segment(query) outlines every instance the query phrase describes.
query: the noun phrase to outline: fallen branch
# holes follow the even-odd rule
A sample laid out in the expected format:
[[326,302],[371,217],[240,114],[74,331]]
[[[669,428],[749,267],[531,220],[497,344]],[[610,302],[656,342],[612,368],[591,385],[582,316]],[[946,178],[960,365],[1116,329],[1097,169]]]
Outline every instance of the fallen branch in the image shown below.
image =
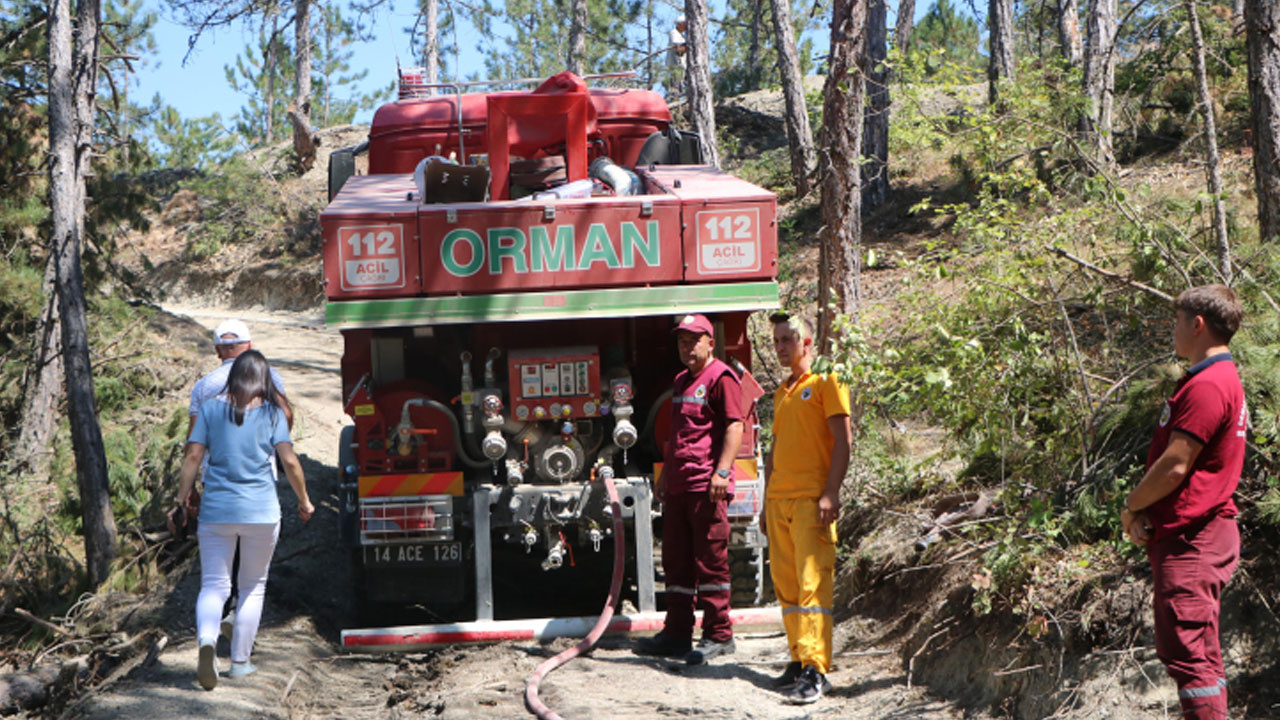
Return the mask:
[[69,720],[82,714],[89,700],[112,686],[119,680],[148,661],[155,662],[151,657],[154,651],[157,656],[167,642],[167,636],[161,633],[153,642],[147,653],[138,652],[117,666],[98,684],[89,688],[81,695],[58,716],[58,720]]
[[947,633],[950,629],[950,625],[954,622],[954,618],[948,618],[943,624],[942,628],[931,634],[913,654],[909,660],[906,681],[906,686],[909,690],[912,686],[912,679],[914,668],[914,664],[917,657],[926,650],[929,645],[934,639]]
[[1095,273],[1123,283],[1131,287],[1142,291],[1167,302],[1173,303],[1175,297],[1142,283],[1125,277],[1117,273],[1106,270],[1072,254],[1061,248],[1050,246],[1045,246],[1046,251],[1073,262]]
[[283,704],[294,686],[300,672],[299,670],[295,670],[286,685],[280,697],[280,702]]
[[1019,674],[1043,668],[1043,664],[1035,664],[1037,665],[1028,666],[1011,670],[999,671],[993,672],[991,676],[996,677]]
[[15,615],[54,632],[63,637],[72,638],[76,636],[67,630],[48,621],[38,617],[24,609],[15,607],[11,612]]

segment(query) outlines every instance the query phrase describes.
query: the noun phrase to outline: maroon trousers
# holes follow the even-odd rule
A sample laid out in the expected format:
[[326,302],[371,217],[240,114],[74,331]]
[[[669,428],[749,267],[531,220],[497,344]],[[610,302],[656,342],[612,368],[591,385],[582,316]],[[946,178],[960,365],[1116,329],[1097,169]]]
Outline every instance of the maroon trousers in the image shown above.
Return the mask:
[[662,545],[662,560],[666,584],[666,615],[663,634],[678,642],[692,637],[695,605],[703,611],[702,639],[723,642],[733,638],[729,614],[731,590],[728,544],[730,529],[727,514],[727,502],[712,502],[705,491],[688,493],[668,493],[664,499]]
[[1152,543],[1146,548],[1154,576],[1154,618],[1157,655],[1177,684],[1184,718],[1188,720],[1218,720],[1227,718],[1227,690],[1219,637],[1220,595],[1237,565],[1240,545],[1239,532],[1234,518],[1214,517],[1206,523]]

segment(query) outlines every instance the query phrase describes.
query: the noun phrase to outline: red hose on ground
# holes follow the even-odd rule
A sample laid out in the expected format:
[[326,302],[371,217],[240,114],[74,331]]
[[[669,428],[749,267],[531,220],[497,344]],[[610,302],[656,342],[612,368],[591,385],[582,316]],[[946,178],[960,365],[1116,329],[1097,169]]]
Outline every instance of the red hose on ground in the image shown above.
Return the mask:
[[[540,701],[538,697],[539,682],[552,671],[576,657],[590,650],[607,628],[614,613],[614,607],[620,596],[622,578],[625,567],[625,533],[620,500],[613,479],[613,469],[605,465],[599,472],[599,478],[604,482],[611,505],[614,530],[614,564],[609,594],[601,614],[592,630],[576,645],[558,654],[539,665],[528,681],[525,696],[527,709],[542,720],[564,720]],[[636,522],[647,521],[647,518],[637,518]]]

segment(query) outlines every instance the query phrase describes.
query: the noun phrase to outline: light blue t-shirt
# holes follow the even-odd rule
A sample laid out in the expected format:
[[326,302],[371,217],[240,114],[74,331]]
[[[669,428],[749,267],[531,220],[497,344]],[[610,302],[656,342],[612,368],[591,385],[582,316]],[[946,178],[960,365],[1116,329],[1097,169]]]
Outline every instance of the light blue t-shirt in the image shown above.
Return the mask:
[[201,404],[189,441],[205,445],[208,465],[204,475],[204,489],[199,516],[201,522],[226,523],[277,523],[281,515],[272,469],[275,447],[279,443],[291,441],[284,412],[273,404],[264,404],[246,411],[242,425],[236,425],[230,414],[230,404],[225,395],[219,395]]

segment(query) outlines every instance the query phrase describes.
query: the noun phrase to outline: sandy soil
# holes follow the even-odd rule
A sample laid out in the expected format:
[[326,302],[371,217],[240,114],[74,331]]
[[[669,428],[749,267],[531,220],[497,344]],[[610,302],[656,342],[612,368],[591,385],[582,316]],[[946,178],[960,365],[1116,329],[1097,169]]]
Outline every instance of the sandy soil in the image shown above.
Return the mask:
[[[339,373],[341,335],[325,329],[318,315],[224,310],[206,306],[176,305],[165,308],[210,328],[232,314],[250,325],[255,344],[282,373],[298,416],[294,441],[307,471],[310,492],[320,510],[306,527],[292,514],[294,499],[285,485],[280,493],[286,516],[272,568],[264,616],[253,657],[260,673],[237,681],[223,678],[214,692],[203,692],[196,683],[193,608],[199,581],[194,568],[177,584],[162,613],[170,642],[157,661],[105,691],[87,698],[76,715],[96,719],[128,717],[138,720],[190,717],[223,718],[398,718],[402,717],[511,718],[526,716],[522,695],[528,677],[543,659],[572,644],[568,639],[548,644],[512,643],[403,655],[341,655],[336,650],[337,631],[349,620],[349,580],[344,554],[336,541],[336,443],[342,423]],[[974,716],[906,684],[905,672],[894,648],[863,647],[848,631],[857,625],[856,618],[840,628],[833,693],[812,707],[786,706],[770,688],[770,680],[785,664],[785,643],[779,632],[741,636],[736,655],[700,669],[633,655],[625,638],[607,638],[589,658],[576,660],[543,681],[542,698],[555,712],[570,718],[838,718],[947,720]],[[228,661],[225,640],[218,653],[224,666]]]

